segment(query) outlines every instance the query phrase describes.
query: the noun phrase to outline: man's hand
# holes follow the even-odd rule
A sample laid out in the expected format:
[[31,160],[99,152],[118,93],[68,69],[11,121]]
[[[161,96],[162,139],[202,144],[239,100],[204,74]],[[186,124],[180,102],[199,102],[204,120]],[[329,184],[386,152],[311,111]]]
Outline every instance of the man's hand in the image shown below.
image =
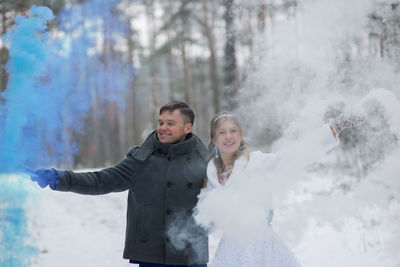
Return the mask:
[[359,126],[363,124],[366,120],[366,117],[363,115],[348,115],[342,114],[335,118],[330,120],[330,125],[333,132],[335,136],[339,136],[345,129]]
[[50,188],[54,190],[59,181],[59,178],[56,170],[52,168],[53,169],[40,169],[34,172],[37,175],[31,175],[31,180],[37,182],[41,188],[45,188],[48,184],[50,187]]

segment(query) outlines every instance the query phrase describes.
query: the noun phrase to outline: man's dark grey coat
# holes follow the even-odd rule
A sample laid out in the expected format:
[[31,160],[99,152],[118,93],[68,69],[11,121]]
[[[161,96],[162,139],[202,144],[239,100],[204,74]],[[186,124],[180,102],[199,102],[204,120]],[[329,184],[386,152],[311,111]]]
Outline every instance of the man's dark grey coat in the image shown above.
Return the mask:
[[94,195],[129,190],[128,202],[126,239],[124,253],[124,258],[141,262],[183,265],[208,263],[208,241],[206,233],[195,224],[191,214],[197,202],[197,198],[206,177],[206,169],[207,149],[197,136],[189,134],[184,142],[173,144],[163,144],[156,138],[156,132],[153,132],[140,147],[132,148],[121,162],[115,166],[95,172],[81,173],[75,173],[70,171],[58,172],[59,180],[56,190],[61,191],[70,191],[82,194],[90,194]]

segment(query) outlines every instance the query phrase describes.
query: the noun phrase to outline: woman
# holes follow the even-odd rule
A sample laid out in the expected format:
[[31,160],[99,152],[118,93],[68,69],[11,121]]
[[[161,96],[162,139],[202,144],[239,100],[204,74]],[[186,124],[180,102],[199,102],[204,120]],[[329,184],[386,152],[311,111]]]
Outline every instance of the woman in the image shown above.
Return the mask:
[[[268,174],[279,175],[279,179],[285,180],[282,176],[288,176],[292,175],[335,146],[339,144],[338,135],[346,128],[357,126],[364,121],[364,117],[339,117],[315,132],[308,140],[285,151],[275,154],[268,154],[258,151],[250,152],[246,147],[242,129],[237,119],[231,113],[223,112],[214,116],[211,122],[210,133],[211,141],[209,147],[211,155],[207,168],[207,184],[201,195],[197,210],[196,219],[200,224],[207,225],[213,223],[218,227],[224,228],[224,235],[219,244],[212,262],[211,267],[233,267],[237,266],[266,267],[291,267],[300,266],[293,254],[275,233],[269,223],[271,219],[270,209],[265,213],[267,205],[261,204],[256,192],[260,186],[263,191],[269,184],[259,183],[263,179],[267,181]],[[256,183],[258,188],[254,187],[250,189],[255,195],[254,199],[242,199],[247,186],[252,183]],[[233,213],[242,215],[234,217],[229,214],[230,205],[234,207]],[[229,203],[221,204],[225,199],[230,198]],[[245,235],[241,235],[236,232],[245,230]],[[244,237],[251,236],[250,240],[240,240]],[[307,153],[297,154],[305,149]],[[252,233],[249,228],[257,228]],[[290,168],[284,168],[290,162]],[[229,231],[235,235],[226,235]],[[213,195],[216,190],[221,190]],[[256,176],[262,179],[257,180]]]

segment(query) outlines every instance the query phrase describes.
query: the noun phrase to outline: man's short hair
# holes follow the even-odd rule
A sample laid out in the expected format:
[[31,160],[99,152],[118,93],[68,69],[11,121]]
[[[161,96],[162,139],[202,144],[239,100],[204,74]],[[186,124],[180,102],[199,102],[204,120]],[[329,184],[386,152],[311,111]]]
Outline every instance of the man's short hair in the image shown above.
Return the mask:
[[195,115],[193,111],[185,102],[179,101],[174,100],[164,105],[160,108],[159,115],[166,111],[172,112],[175,110],[180,110],[180,111],[184,118],[184,122],[187,123],[191,123],[193,126],[194,122]]

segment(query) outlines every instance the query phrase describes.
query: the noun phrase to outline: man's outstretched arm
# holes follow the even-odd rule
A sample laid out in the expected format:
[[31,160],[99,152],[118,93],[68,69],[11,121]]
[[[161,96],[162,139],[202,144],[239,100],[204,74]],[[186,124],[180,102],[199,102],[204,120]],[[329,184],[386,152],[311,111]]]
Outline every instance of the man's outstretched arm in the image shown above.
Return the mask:
[[131,156],[130,152],[125,159],[115,166],[98,171],[90,172],[82,172],[64,171],[52,169],[40,169],[30,174],[32,180],[37,182],[39,186],[43,188],[47,186],[54,190],[61,191],[69,191],[84,194],[88,194],[93,195],[124,191],[134,186],[135,174],[134,176],[135,161]]

